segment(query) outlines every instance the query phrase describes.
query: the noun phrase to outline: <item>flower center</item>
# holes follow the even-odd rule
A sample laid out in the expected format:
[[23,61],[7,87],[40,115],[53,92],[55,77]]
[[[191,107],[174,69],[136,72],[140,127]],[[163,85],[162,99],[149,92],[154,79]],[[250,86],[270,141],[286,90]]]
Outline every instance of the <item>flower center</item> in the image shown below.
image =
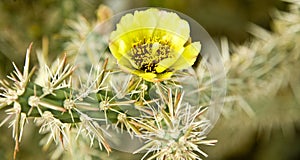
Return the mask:
[[146,42],[145,38],[143,41],[134,43],[131,50],[131,55],[132,59],[134,62],[138,67],[138,69],[147,72],[157,73],[156,68],[159,62],[167,58],[171,58],[172,56],[170,53],[170,46],[168,41],[155,40],[149,39]]

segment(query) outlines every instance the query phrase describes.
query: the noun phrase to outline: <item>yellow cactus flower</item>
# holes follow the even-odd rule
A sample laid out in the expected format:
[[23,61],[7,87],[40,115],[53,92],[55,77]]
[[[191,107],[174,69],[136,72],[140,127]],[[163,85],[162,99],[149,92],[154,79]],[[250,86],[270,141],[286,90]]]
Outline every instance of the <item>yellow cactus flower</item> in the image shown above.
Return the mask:
[[142,11],[135,11],[134,14],[128,14],[124,15],[116,26],[116,30],[112,32],[110,36],[109,47],[114,57],[116,58],[120,68],[126,71],[139,76],[148,81],[155,82],[162,81],[170,78],[176,70],[180,70],[193,65],[200,51],[201,46],[199,42],[191,43],[189,23],[182,19],[175,13],[160,10],[152,8]]

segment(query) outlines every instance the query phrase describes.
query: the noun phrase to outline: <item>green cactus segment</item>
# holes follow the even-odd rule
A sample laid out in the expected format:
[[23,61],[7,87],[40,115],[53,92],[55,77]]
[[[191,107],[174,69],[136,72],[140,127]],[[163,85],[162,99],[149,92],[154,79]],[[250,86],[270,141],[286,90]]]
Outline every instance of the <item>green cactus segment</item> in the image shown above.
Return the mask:
[[[101,108],[102,103],[105,103],[105,98],[109,97],[113,97],[114,93],[110,91],[100,91],[96,93],[91,93],[87,96],[77,101],[78,101],[78,105],[83,104],[88,104],[89,108],[82,108],[75,103],[74,104],[73,108],[70,109],[64,108],[64,103],[67,99],[71,99],[70,95],[71,96],[78,94],[77,92],[72,90],[69,88],[62,88],[54,91],[50,94],[44,95],[43,89],[44,88],[32,82],[29,82],[23,95],[19,96],[18,101],[22,107],[21,108],[21,112],[26,113],[28,117],[42,117],[38,110],[38,108],[43,112],[48,111],[52,113],[54,117],[58,119],[64,123],[75,123],[80,122],[80,114],[78,110],[82,113],[86,114],[90,117],[97,119],[102,119],[106,121],[102,121],[104,122],[115,123],[119,120],[117,118],[119,113],[124,113],[129,116],[133,117],[140,116],[140,111],[136,109],[132,102],[135,102],[127,99],[119,99],[115,98],[110,100],[105,109]],[[63,110],[63,111],[50,108],[46,106],[40,104],[36,107],[32,107],[29,103],[29,99],[31,96],[42,97],[38,100],[41,102],[52,106],[56,106]],[[128,103],[124,105],[123,101],[128,101]],[[123,104],[118,106],[118,103]],[[113,103],[115,105],[109,105]]]
[[[40,86],[31,82],[29,82],[27,87],[23,95],[19,96],[18,101],[21,105],[22,107],[20,112],[27,113],[28,117],[39,117],[41,116],[38,111],[37,107],[31,108],[33,107],[28,104],[29,98],[29,97],[33,96],[40,97],[43,95],[43,88]],[[68,98],[66,95],[69,95],[70,89],[68,88],[61,88],[63,89],[53,91],[53,93],[40,98],[40,101],[54,106],[59,106],[63,108],[65,99]],[[49,111],[58,119],[62,122],[69,123],[75,122],[79,122],[79,116],[80,116],[76,111],[72,110],[71,111],[73,117],[73,121],[69,111],[65,111],[67,112],[63,112],[45,107],[42,105],[38,105],[39,109],[43,112],[45,111]],[[29,112],[30,110],[33,110],[29,113]]]

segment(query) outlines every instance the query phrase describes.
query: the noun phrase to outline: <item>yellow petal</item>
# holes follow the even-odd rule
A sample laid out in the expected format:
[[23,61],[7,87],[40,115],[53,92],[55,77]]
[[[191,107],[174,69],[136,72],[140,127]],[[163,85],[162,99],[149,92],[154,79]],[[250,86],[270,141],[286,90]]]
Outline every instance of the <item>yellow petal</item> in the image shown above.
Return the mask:
[[159,10],[154,8],[149,9],[144,11],[135,11],[134,16],[134,21],[139,24],[139,28],[152,28],[152,29],[156,28],[158,22],[157,22],[159,19]]
[[[122,17],[120,21],[117,25],[117,29],[111,33],[110,38],[111,41],[114,41],[121,38],[121,39],[126,38],[130,38],[130,41],[126,41],[130,46],[133,41],[134,40],[138,38],[144,38],[144,36],[148,36],[152,35],[154,29],[157,25],[158,17],[159,10],[155,9],[152,8],[145,11],[135,11],[133,16],[131,13],[129,13]],[[135,32],[139,32],[140,33],[135,33]]]
[[109,48],[114,57],[118,60],[119,60],[123,57],[123,53],[127,50],[128,50],[126,45],[125,44],[122,40],[119,40],[112,42],[109,44]]
[[158,63],[156,69],[157,73],[160,73],[164,71],[175,63],[176,63],[176,62],[182,53],[183,53],[184,49],[182,46],[180,51],[176,51],[176,52],[174,51],[170,54],[172,54],[172,57],[167,58],[163,60]]
[[136,71],[133,73],[139,76],[148,81],[153,82],[154,80],[157,76],[156,74],[150,72],[146,72]]
[[138,73],[137,75],[141,77],[145,80],[152,82],[158,82],[166,80],[170,78],[173,74],[172,72],[167,72],[162,74],[146,73]]
[[[133,19],[134,19],[132,14],[127,14],[123,16],[120,21],[116,26],[117,29],[110,34],[110,40],[114,41],[114,40],[118,39],[118,37],[122,36],[122,33],[123,35],[125,31],[126,33],[129,28],[133,26],[137,26],[137,25],[133,23]],[[130,24],[130,26],[128,25],[125,24]]]
[[183,44],[187,41],[190,36],[190,30],[189,25],[186,21],[182,19],[175,13],[163,11],[161,11],[159,12],[160,18],[156,27],[157,29],[162,30],[168,32],[168,40],[169,38],[171,42],[177,46],[183,46]]
[[185,47],[185,49],[178,60],[171,66],[169,67],[175,70],[179,70],[187,68],[190,66],[192,66],[196,60],[197,57],[200,52],[201,48],[201,46],[200,42],[194,42]]
[[165,72],[167,73],[159,74],[158,73],[157,79],[160,81],[166,80],[170,78],[171,78],[171,77],[173,74],[173,72]]
[[125,69],[127,68],[131,70],[136,70],[138,69],[138,65],[137,67],[133,61],[132,63],[132,60],[127,58],[127,57],[124,56],[122,57],[119,59],[118,58],[118,63],[121,68],[125,68]]

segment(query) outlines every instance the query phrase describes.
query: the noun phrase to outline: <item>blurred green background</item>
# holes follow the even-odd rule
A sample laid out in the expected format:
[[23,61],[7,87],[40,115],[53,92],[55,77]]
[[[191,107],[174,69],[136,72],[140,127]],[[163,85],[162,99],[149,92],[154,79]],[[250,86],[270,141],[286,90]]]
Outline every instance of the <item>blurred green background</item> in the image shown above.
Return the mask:
[[[241,44],[249,39],[249,35],[247,32],[249,22],[255,23],[269,30],[271,22],[270,12],[275,8],[286,10],[286,4],[278,0],[213,0],[209,1],[205,0],[102,0],[66,0],[62,1],[56,0],[44,0],[40,1],[28,0],[0,0],[0,79],[4,78],[8,73],[12,71],[12,66],[11,62],[15,62],[20,68],[23,64],[26,49],[31,42],[34,42],[34,50],[42,48],[42,38],[46,36],[49,40],[49,55],[51,60],[52,59],[64,52],[64,43],[71,40],[60,35],[66,25],[66,21],[71,19],[75,20],[79,14],[84,16],[88,21],[96,21],[96,10],[100,4],[105,4],[110,7],[116,13],[133,8],[154,6],[173,9],[188,15],[197,21],[216,39],[225,36],[232,42],[236,44]],[[231,138],[238,138],[239,142],[235,146],[227,146],[231,149],[209,147],[207,151],[210,157],[219,159],[230,160],[266,160],[270,159],[287,160],[293,160],[300,159],[300,135],[299,124],[294,124],[297,126],[293,135],[283,135],[279,128],[271,129],[273,132],[266,132],[255,127],[244,127],[247,129],[235,130],[234,125],[245,125],[243,124],[232,124],[232,129],[224,128],[219,124],[218,133],[213,133],[212,138],[217,137],[221,143]],[[40,159],[48,159],[45,153],[38,144],[42,136],[38,134],[38,129],[33,126],[29,125],[26,131],[21,144],[21,150],[18,156],[21,160]],[[7,125],[0,128],[0,159],[11,159],[14,145],[11,136],[11,129],[6,129]],[[287,101],[294,103],[293,99],[281,101],[282,96],[278,95],[278,102],[285,106]],[[227,132],[226,137],[222,137],[220,132]],[[35,55],[31,61],[36,61]],[[4,113],[0,113],[1,120]],[[272,135],[265,136],[263,135],[270,133]],[[234,137],[237,133],[238,132],[239,137]]]

